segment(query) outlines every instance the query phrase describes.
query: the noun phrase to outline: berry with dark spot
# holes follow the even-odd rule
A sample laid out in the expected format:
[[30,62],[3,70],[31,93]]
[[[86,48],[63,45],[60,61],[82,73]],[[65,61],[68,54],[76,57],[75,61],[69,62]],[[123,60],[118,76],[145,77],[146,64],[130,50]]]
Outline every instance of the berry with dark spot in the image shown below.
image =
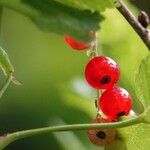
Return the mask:
[[131,109],[132,104],[131,100],[131,96],[129,94],[125,89],[118,87],[112,87],[114,88],[105,91],[100,98],[98,104],[99,110],[100,108],[102,112],[106,115],[108,120],[113,121],[115,121],[119,116],[128,115]]
[[100,89],[109,89],[113,87],[115,83],[119,80],[120,75],[120,71],[119,67],[115,61],[108,57],[102,56],[97,56],[90,60],[87,65],[85,71],[85,77],[87,81],[93,88]]
[[[95,145],[100,146],[104,146],[109,145],[115,140],[116,134],[116,130],[114,129],[89,129],[87,133],[88,133],[88,137],[91,142]],[[92,123],[109,123],[109,121],[102,118],[97,118],[93,120],[92,119]]]

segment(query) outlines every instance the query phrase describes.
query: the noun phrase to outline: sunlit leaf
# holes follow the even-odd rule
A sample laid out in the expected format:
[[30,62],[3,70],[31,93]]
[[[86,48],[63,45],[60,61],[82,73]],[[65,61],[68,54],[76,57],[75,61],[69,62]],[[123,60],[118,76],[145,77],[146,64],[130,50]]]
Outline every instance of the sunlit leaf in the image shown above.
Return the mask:
[[8,76],[14,72],[14,69],[7,54],[0,46],[0,63],[1,69],[2,69],[4,74]]
[[144,124],[137,124],[139,125],[129,126],[130,127],[120,129],[120,134],[122,135],[120,135],[122,139],[126,144],[126,146],[127,150],[149,150],[150,144],[150,135],[149,137],[150,129],[150,125]]
[[143,104],[145,108],[149,107],[150,105],[150,55],[148,56],[142,60],[141,65],[140,65],[138,74],[136,75],[136,79],[135,83],[136,87],[136,92],[139,99]]
[[116,139],[112,144],[105,147],[105,150],[127,150],[126,143],[125,144],[124,140],[120,139]]
[[70,6],[78,8],[85,9],[97,10],[101,12],[103,11],[107,8],[109,8],[113,7],[113,0],[104,0],[106,1],[102,0],[91,0],[93,1],[89,0],[79,0],[81,1],[75,0],[57,0],[55,1],[59,1],[59,2],[67,5]]
[[54,32],[60,34],[69,34],[79,39],[89,40],[88,32],[92,30],[93,31],[97,31],[99,28],[99,24],[103,19],[103,18],[99,13],[95,11],[93,12],[89,10],[85,10],[67,6],[62,3],[56,1],[44,0],[22,0],[21,2],[31,7],[32,9],[37,11],[38,15],[30,16],[29,16],[31,20],[33,20],[40,28],[41,29],[47,32]]

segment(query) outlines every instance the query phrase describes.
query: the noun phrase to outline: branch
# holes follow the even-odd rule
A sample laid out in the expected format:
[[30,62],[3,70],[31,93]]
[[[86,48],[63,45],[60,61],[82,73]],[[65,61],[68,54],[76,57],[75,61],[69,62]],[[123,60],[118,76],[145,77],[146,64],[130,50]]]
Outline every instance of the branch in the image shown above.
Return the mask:
[[137,33],[143,41],[150,51],[150,34],[149,30],[143,27],[137,19],[131,12],[123,2],[122,0],[118,0],[117,3],[118,1],[118,5],[116,7],[118,10],[124,17],[129,23],[132,27]]
[[144,117],[144,113],[140,115],[130,119],[118,122],[109,123],[105,123],[85,124],[75,124],[71,125],[53,126],[40,128],[27,130],[20,131],[8,134],[0,137],[0,150],[1,150],[8,145],[13,142],[20,139],[30,137],[37,135],[53,132],[71,131],[78,130],[84,130],[100,128],[120,128],[129,126],[145,122]]
[[0,90],[0,99],[4,93],[7,89],[11,82],[13,77],[12,76],[8,76],[6,81]]

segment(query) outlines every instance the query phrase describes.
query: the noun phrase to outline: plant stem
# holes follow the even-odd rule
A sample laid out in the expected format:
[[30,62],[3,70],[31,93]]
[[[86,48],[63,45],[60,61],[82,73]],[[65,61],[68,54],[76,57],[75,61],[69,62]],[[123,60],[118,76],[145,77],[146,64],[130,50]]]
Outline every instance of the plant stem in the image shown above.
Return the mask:
[[20,131],[10,134],[10,136],[14,136],[20,138],[18,139],[23,138],[39,134],[51,132],[65,131],[82,130],[92,129],[101,128],[120,128],[130,126],[136,124],[142,123],[143,121],[143,117],[141,114],[140,116],[132,118],[133,119],[129,119],[124,121],[109,123],[104,123],[98,124],[100,123],[90,124],[77,124],[69,125],[59,126],[47,127],[35,129],[32,129],[24,131]]
[[[98,37],[96,32],[95,35],[95,55],[98,56],[99,55],[98,50]],[[101,90],[97,89],[97,105],[98,107],[98,102],[100,95],[100,91]],[[99,108],[97,108],[98,110],[97,111],[99,112]]]
[[35,129],[26,130],[20,131],[13,133],[7,135],[3,137],[2,138],[0,141],[0,149],[2,149],[12,142],[17,140],[20,139],[30,137],[36,135],[43,134],[51,132],[60,132],[64,131],[83,130],[91,129],[102,128],[120,128],[130,126],[136,124],[138,124],[144,122],[143,117],[144,117],[142,113],[141,115],[135,117],[131,119],[126,120],[118,122],[110,123],[104,123],[98,124],[100,123],[94,124],[79,124],[67,125],[57,126],[47,127]]
[[137,33],[143,41],[150,51],[150,34],[149,30],[143,27],[137,19],[127,7],[123,2],[122,0],[119,0],[117,1],[118,3],[116,7],[118,10],[124,17],[129,23],[132,27]]
[[12,80],[13,77],[11,75],[9,76],[8,76],[6,81],[2,87],[0,91],[0,98],[1,98],[3,94],[7,89]]

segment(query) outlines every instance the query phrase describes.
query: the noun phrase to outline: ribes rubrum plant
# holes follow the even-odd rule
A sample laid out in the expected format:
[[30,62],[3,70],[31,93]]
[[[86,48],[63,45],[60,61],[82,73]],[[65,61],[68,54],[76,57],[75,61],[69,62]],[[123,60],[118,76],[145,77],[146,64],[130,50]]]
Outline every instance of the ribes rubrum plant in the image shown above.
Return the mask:
[[[90,54],[85,67],[83,70],[85,79],[91,89],[97,92],[96,98],[93,98],[93,105],[95,100],[96,104],[95,113],[92,111],[92,122],[79,124],[53,126],[19,131],[11,133],[4,133],[0,138],[0,150],[4,148],[11,143],[17,140],[45,133],[52,132],[81,130],[86,130],[88,139],[91,141],[91,145],[93,144],[102,147],[106,150],[135,150],[149,150],[150,114],[150,55],[145,52],[145,57],[140,64],[139,70],[135,78],[135,89],[131,83],[125,87],[121,88],[128,79],[124,82],[123,79],[130,74],[124,72],[123,64],[127,64],[131,72],[133,73],[132,68],[128,62],[128,59],[134,61],[134,56],[130,57],[133,53],[126,49],[126,51],[121,51],[123,56],[126,52],[126,57],[120,57],[118,49],[122,50],[127,43],[131,49],[141,49],[141,46],[137,46],[138,42],[133,39],[126,41],[129,35],[122,27],[123,26],[117,24],[118,18],[105,18],[108,19],[112,19],[112,24],[108,23],[108,26],[104,32],[107,34],[107,38],[103,40],[103,36],[101,36],[101,28],[103,28],[105,24],[101,27],[101,22],[105,19],[103,12],[108,8],[113,8],[119,11],[119,12],[127,21],[139,36],[146,46],[150,51],[150,33],[148,28],[149,24],[149,9],[148,0],[138,1],[134,2],[138,7],[144,9],[136,18],[122,0],[86,0],[73,1],[65,0],[18,0],[14,1],[10,0],[0,0],[0,16],[2,16],[3,10],[11,9],[25,16],[29,19],[42,31],[55,33],[61,35],[61,39],[71,48],[79,52],[82,51],[81,55],[85,53]],[[0,47],[0,66],[4,74],[7,78],[6,82],[2,87],[0,91],[0,99],[11,82],[17,84],[17,85],[21,83],[14,78],[14,68],[6,52]],[[86,100],[87,103],[81,103],[79,105],[89,111],[89,104]],[[115,34],[107,30],[110,28],[116,29]],[[136,103],[142,108],[140,111],[137,110]],[[1,45],[7,46],[6,42],[0,41]],[[139,57],[143,57],[142,52],[139,53]],[[61,105],[57,106],[57,110],[61,109]],[[67,115],[74,119],[68,111]],[[110,47],[111,53],[106,52]],[[17,42],[17,47],[22,43]],[[70,102],[75,102],[70,97]],[[44,47],[40,50],[44,53]],[[131,112],[135,112],[133,116],[131,116]],[[84,89],[79,88],[81,93]],[[135,67],[139,66],[137,61]],[[1,27],[7,26],[4,23]],[[108,45],[103,41],[107,40]],[[116,51],[111,50],[111,48],[118,50]],[[12,37],[16,38],[17,34]],[[62,81],[61,73],[59,74]],[[118,40],[115,36],[119,36]],[[32,53],[32,49],[31,47],[30,53]],[[66,63],[63,67],[67,67]],[[58,52],[62,51],[59,48]],[[4,21],[2,18],[0,22]],[[119,43],[122,41],[123,45]],[[73,103],[74,107],[77,105]],[[8,132],[12,131],[10,128]],[[110,38],[111,35],[114,38]],[[2,116],[5,113],[1,113]],[[120,26],[121,30],[118,29]],[[77,63],[82,63],[78,61]],[[90,105],[92,109],[91,102]],[[3,118],[1,122],[3,123]]]

